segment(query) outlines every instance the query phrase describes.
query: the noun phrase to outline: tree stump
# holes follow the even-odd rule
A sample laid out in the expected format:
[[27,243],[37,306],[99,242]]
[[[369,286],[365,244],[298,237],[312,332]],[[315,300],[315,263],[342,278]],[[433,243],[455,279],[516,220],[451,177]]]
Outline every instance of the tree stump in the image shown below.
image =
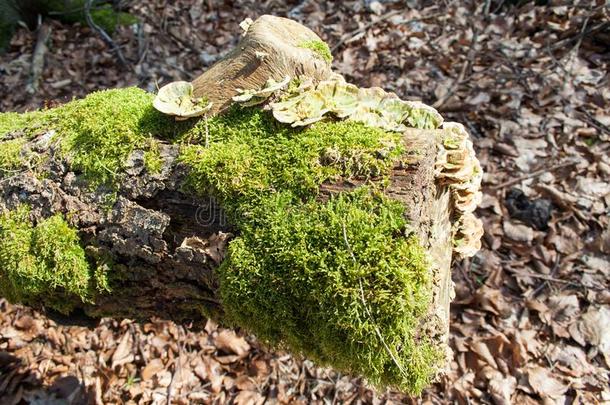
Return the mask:
[[153,96],[135,88],[96,93],[53,110],[0,116],[0,294],[12,301],[62,313],[65,321],[74,322],[83,317],[161,318],[202,324],[206,316],[245,329],[266,341],[346,372],[363,375],[373,383],[417,393],[446,366],[452,284],[450,270],[453,252],[470,255],[476,251],[481,227],[471,214],[479,199],[480,168],[462,126],[437,122],[438,113],[420,104],[403,102],[379,89],[356,89],[333,73],[322,41],[310,30],[291,20],[265,15],[249,25],[237,48],[193,82],[192,104],[209,103],[201,117],[179,122],[153,109]]

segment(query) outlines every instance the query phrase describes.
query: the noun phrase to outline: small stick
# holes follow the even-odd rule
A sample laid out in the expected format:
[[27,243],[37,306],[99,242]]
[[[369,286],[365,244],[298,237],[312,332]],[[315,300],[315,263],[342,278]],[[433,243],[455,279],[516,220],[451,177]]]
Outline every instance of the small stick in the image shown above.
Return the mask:
[[33,53],[30,78],[26,87],[26,91],[30,94],[34,94],[39,90],[40,81],[44,68],[45,56],[47,49],[47,43],[51,34],[51,27],[40,21],[38,29],[37,41]]
[[531,173],[524,175],[490,187],[491,190],[495,190],[507,187],[520,182],[524,180],[537,177],[547,172],[550,172],[562,168],[566,167],[571,166],[577,163],[577,161],[573,160],[571,161],[565,162],[546,168],[540,169]]
[[[561,259],[561,255],[562,254],[558,253],[556,259],[556,260],[550,273],[550,277],[555,277],[556,273],[559,268],[559,266]],[[548,280],[544,280],[536,289],[531,292],[531,297],[536,297],[548,284]]]
[[122,66],[126,68],[129,66],[127,61],[124,56],[120,48],[104,30],[94,22],[91,13],[91,9],[93,0],[86,0],[84,13],[86,20],[88,24],[92,29],[98,33],[103,40],[111,49],[115,53],[119,60]]

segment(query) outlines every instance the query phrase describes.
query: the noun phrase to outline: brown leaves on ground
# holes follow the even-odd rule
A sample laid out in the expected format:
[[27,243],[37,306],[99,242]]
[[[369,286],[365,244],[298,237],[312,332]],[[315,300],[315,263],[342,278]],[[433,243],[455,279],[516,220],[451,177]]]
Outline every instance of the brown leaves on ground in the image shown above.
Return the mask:
[[[138,85],[151,91],[170,81],[192,79],[230,49],[239,37],[238,22],[267,12],[303,21],[334,47],[334,68],[358,85],[383,87],[406,99],[418,99],[437,106],[446,118],[467,125],[485,171],[483,202],[478,213],[485,223],[484,248],[476,257],[453,266],[457,297],[452,306],[450,346],[455,354],[447,375],[416,400],[393,392],[377,393],[362,381],[316,367],[311,362],[265,349],[252,338],[208,323],[200,333],[159,320],[144,325],[106,320],[94,329],[59,326],[31,310],[2,303],[0,325],[0,394],[5,398],[54,398],[65,395],[100,403],[226,403],[247,404],[270,403],[482,403],[509,404],[568,403],[587,404],[609,402],[610,292],[610,90],[608,84],[610,31],[608,9],[603,1],[549,1],[546,6],[514,1],[390,2],[383,1],[303,2],[251,1],[214,2],[156,0],[130,3],[130,10],[144,21],[140,28],[123,27],[113,36],[132,66],[127,72],[121,69],[112,53],[90,28],[54,23],[39,94],[31,96],[25,92],[36,35],[20,28],[8,53],[0,58],[0,110],[25,110],[63,102],[101,88]],[[513,186],[532,204],[541,199],[552,202],[550,221],[543,223],[507,210],[507,196]]]

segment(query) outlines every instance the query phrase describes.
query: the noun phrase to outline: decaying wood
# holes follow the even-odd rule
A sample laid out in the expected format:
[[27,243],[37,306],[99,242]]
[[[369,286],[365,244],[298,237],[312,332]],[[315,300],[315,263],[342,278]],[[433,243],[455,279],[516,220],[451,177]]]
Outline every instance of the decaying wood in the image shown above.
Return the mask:
[[[99,298],[95,304],[82,304],[81,310],[89,316],[106,316],[144,319],[158,317],[181,322],[201,321],[204,316],[201,309],[213,314],[222,314],[222,305],[218,296],[218,282],[214,271],[225,258],[227,244],[236,233],[212,197],[187,195],[182,191],[187,169],[177,161],[178,146],[160,143],[162,170],[157,174],[149,173],[144,164],[144,151],[135,150],[126,163],[126,174],[120,183],[116,203],[110,208],[103,205],[114,195],[114,190],[98,189],[92,192],[80,175],[69,170],[67,162],[55,152],[47,134],[42,131],[40,136],[29,141],[27,146],[35,151],[49,151],[51,157],[44,177],[22,172],[0,181],[0,211],[13,209],[24,203],[29,205],[36,220],[62,212],[79,230],[84,243],[97,254],[111,257],[114,271],[122,275],[111,293]],[[452,251],[450,218],[452,214],[448,189],[437,184],[434,171],[438,140],[442,130],[409,130],[404,135],[405,150],[413,152],[393,169],[386,193],[405,205],[410,223],[429,252],[432,261],[433,303],[421,331],[441,342],[446,342],[448,333],[449,305],[452,293],[450,270]],[[300,41],[318,38],[313,32],[290,20],[265,15],[253,23],[237,48],[194,82],[195,91],[210,98],[219,110],[228,104],[239,88],[259,88],[271,77],[276,79],[304,74],[321,80],[331,74],[328,64],[312,56],[309,50],[296,46]],[[322,185],[319,198],[324,201],[333,194],[352,189],[363,183],[366,179],[348,178]]]
[[233,96],[238,95],[238,89],[260,89],[270,77],[277,81],[281,81],[287,76],[293,77],[306,76],[317,81],[329,78],[331,74],[330,64],[320,58],[312,57],[312,51],[298,45],[308,41],[320,39],[314,32],[302,25],[292,20],[275,16],[263,15],[250,25],[245,34],[234,50],[193,81],[194,97],[205,97],[213,103],[211,114],[221,111],[231,104]]

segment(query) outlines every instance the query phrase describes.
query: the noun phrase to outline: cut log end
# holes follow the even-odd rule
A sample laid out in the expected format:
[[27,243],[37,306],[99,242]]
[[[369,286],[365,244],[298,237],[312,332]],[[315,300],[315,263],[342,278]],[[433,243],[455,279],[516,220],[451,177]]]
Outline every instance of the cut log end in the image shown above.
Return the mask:
[[217,113],[229,107],[240,89],[257,89],[263,87],[269,78],[279,82],[287,76],[294,78],[303,76],[319,81],[329,78],[331,74],[330,63],[326,55],[318,53],[307,44],[314,43],[325,44],[313,31],[290,19],[268,15],[263,15],[251,24],[234,50],[193,81],[194,97],[204,97],[213,103],[212,113]]

